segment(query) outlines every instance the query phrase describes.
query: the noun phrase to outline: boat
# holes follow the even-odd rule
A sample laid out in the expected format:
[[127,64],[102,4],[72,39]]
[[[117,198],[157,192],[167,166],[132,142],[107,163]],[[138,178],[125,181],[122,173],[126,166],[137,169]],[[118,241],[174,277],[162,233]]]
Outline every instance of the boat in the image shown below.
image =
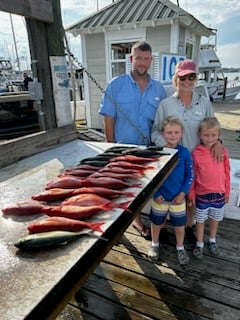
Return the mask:
[[198,86],[204,86],[207,90],[210,99],[213,101],[218,99],[233,98],[240,92],[240,80],[238,77],[233,80],[229,80],[225,75],[223,71],[222,65],[216,51],[216,45],[212,44],[204,44],[200,46],[198,69],[199,73],[198,78]]
[[12,64],[10,60],[3,57],[0,57],[0,94],[4,94],[7,92],[14,92],[23,91],[23,82],[22,73],[14,70]]
[[14,70],[12,66],[11,61],[2,57],[0,60],[0,139],[10,139],[14,138],[31,133],[39,131],[39,126],[38,113],[33,106],[28,103],[29,100],[27,91],[24,91],[23,84],[22,72],[18,72]]

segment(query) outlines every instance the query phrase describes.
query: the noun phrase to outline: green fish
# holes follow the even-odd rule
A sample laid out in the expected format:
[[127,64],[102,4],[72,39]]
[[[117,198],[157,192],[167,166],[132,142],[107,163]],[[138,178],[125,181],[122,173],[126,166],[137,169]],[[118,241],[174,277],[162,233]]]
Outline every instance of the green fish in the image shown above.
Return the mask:
[[111,147],[105,150],[104,153],[112,152],[115,153],[122,153],[124,151],[129,150],[134,148],[134,149],[137,147],[127,146],[114,146],[112,147]]
[[100,167],[102,167],[109,163],[108,162],[109,158],[107,159],[102,157],[94,156],[96,157],[91,157],[82,159],[79,163],[80,164],[88,164]]
[[94,231],[88,229],[84,229],[79,232],[61,231],[53,231],[31,234],[30,234],[18,240],[18,242],[14,243],[15,246],[20,249],[38,249],[57,246],[60,245],[66,244],[79,238],[84,235],[88,235]]

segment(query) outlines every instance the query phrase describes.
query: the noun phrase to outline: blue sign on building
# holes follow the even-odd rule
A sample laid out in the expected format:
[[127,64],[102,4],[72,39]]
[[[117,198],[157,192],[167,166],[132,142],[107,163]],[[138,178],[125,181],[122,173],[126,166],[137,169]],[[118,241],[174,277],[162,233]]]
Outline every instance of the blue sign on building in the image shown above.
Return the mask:
[[185,60],[185,56],[180,55],[168,54],[162,54],[161,57],[161,77],[160,81],[165,82],[163,81],[167,82],[171,81],[173,74],[174,76],[176,64],[180,61]]

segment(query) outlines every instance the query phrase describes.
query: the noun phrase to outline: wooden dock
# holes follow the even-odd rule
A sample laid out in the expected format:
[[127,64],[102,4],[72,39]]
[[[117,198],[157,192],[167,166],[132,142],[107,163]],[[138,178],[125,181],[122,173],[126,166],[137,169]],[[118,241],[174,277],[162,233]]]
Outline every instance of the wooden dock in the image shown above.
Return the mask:
[[[192,248],[187,244],[186,245],[190,258],[190,262],[186,267],[182,267],[177,263],[174,233],[172,227],[168,226],[170,234],[169,244],[162,246],[159,263],[153,263],[148,260],[147,255],[151,242],[141,238],[131,226],[127,230],[122,237],[96,269],[76,296],[71,301],[57,319],[70,319],[74,320],[81,319],[102,319],[106,320],[127,319],[201,320],[205,319],[226,320],[240,320],[240,252],[239,235],[240,221],[226,220],[220,226],[218,238],[220,253],[218,257],[211,256],[206,247],[204,251],[204,258],[200,262],[191,255]],[[149,223],[147,217],[145,223]]]
[[[91,320],[95,319],[108,320],[135,319],[194,320],[240,320],[240,220],[224,219],[219,228],[218,239],[220,253],[218,257],[211,256],[206,246],[204,250],[204,257],[202,261],[196,260],[192,255],[192,247],[186,243],[186,247],[190,258],[190,263],[183,268],[177,263],[174,232],[172,227],[168,225],[169,237],[169,244],[162,246],[159,263],[151,263],[146,256],[152,242],[142,239],[131,226],[126,231],[119,242],[115,244],[111,250],[89,278],[81,289],[57,318],[57,320]],[[215,113],[222,125],[222,137],[224,144],[227,148],[232,159],[240,159],[240,142],[236,141],[239,135],[238,131],[240,127],[240,110],[239,103],[234,103],[219,102],[214,104]],[[145,223],[149,225],[148,215],[144,214]],[[206,225],[206,235],[208,230]]]

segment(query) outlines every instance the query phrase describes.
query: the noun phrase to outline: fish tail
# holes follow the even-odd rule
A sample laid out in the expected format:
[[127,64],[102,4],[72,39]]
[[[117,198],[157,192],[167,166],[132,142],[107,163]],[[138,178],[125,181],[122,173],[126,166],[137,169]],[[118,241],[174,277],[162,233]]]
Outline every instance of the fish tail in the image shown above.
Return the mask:
[[157,169],[156,166],[153,166],[149,165],[145,167],[145,170],[153,170]]
[[111,204],[113,205],[113,208],[120,208],[125,210],[131,213],[133,212],[129,209],[128,208],[128,207],[131,202],[132,201],[127,201],[125,202],[119,203],[115,203]]
[[135,197],[135,193],[133,192],[124,192],[124,194],[123,195],[127,197]]
[[93,223],[91,224],[91,228],[96,231],[103,233],[104,231],[104,229],[103,231],[101,227],[104,223],[105,225],[105,222],[100,222],[98,223]]
[[134,184],[132,184],[131,187],[135,187],[139,188],[142,187],[142,184],[138,183]]
[[102,210],[107,210],[108,211],[114,209],[112,208],[116,208],[115,203],[111,202],[113,203],[108,203],[103,205],[102,208]]

